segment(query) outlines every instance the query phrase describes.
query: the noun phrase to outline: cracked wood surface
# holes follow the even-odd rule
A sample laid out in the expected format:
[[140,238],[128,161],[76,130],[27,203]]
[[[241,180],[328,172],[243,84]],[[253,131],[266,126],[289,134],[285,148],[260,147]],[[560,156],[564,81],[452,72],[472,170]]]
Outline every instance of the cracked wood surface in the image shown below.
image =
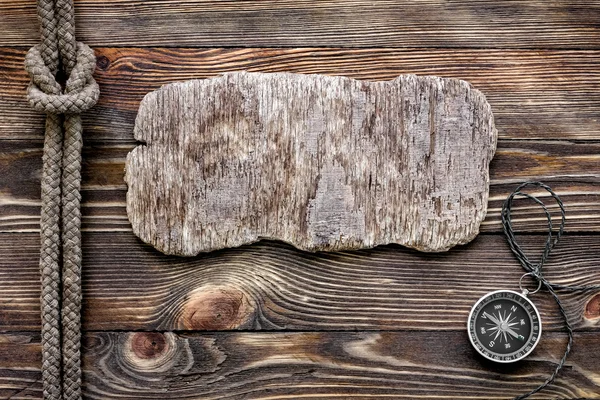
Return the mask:
[[445,251],[458,244],[465,244],[475,237],[486,214],[489,182],[489,164],[495,152],[497,135],[490,107],[483,94],[463,80],[404,75],[391,81],[371,82],[319,75],[242,73],[230,73],[221,77],[170,84],[148,94],[141,102],[134,131],[134,137],[145,144],[134,149],[127,157],[125,180],[128,186],[127,209],[134,233],[164,253],[186,256],[255,242],[264,238],[278,239],[309,251],[358,249],[393,243],[425,251]]

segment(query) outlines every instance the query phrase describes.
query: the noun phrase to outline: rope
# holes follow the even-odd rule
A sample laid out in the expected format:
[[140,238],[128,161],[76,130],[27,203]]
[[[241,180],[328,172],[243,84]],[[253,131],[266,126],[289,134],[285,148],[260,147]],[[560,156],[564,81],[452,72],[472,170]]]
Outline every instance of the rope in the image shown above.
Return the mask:
[[[25,68],[31,79],[27,92],[28,99],[33,109],[47,113],[41,186],[41,220],[40,225],[41,239],[40,266],[42,290],[41,297],[42,343],[42,375],[44,400],[72,400],[81,398],[80,338],[81,282],[80,185],[82,134],[80,113],[92,107],[98,100],[99,88],[92,76],[96,62],[93,50],[84,44],[75,41],[75,24],[72,0],[38,0],[38,17],[41,28],[41,43],[31,48],[25,58]],[[67,77],[64,87],[59,82],[61,76]]]
[[[514,398],[514,400],[522,400],[542,390],[552,383],[564,365],[573,345],[573,330],[565,310],[555,290],[578,291],[600,290],[600,285],[572,286],[554,284],[548,281],[543,275],[542,268],[549,256],[551,251],[556,245],[563,234],[566,220],[564,205],[558,195],[548,186],[540,182],[525,182],[516,188],[508,197],[503,204],[501,215],[503,228],[509,247],[528,275],[531,276],[549,292],[557,304],[568,334],[568,340],[565,352],[552,373],[541,385],[527,393]],[[546,217],[548,226],[548,235],[546,239],[544,250],[538,262],[534,263],[528,258],[517,242],[512,226],[511,213],[513,200],[517,196],[522,196],[531,200],[542,207]],[[536,197],[520,191],[528,186],[535,186],[545,189],[557,203],[561,212],[561,222],[558,231],[554,234],[551,214],[544,203]]]

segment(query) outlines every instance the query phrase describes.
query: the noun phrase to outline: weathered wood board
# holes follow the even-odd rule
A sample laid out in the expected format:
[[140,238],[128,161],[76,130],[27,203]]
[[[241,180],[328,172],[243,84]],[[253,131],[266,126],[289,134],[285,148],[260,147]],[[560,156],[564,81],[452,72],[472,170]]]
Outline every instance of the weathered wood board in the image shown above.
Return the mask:
[[309,251],[352,249],[395,243],[425,251],[442,251],[474,239],[486,213],[489,182],[488,165],[495,152],[497,135],[490,107],[482,93],[461,80],[403,75],[392,81],[374,82],[316,75],[243,73],[239,72],[205,80],[195,80],[167,85],[145,97],[140,106],[134,132],[135,138],[145,143],[128,154],[125,179],[128,185],[127,210],[134,231],[141,239],[168,254],[187,255],[250,243],[265,238],[277,238]]
[[[475,2],[471,0],[378,0],[284,0],[270,1],[260,0],[230,1],[211,0],[195,1],[153,1],[141,7],[137,0],[105,0],[101,1],[76,1],[78,37],[93,47],[111,45],[116,46],[215,47],[268,46],[273,48],[311,46],[378,47],[480,48],[587,49],[600,47],[599,23],[600,4],[594,0],[562,1],[532,0],[482,0]],[[7,0],[0,4],[3,20],[0,45],[34,45],[39,39],[33,3],[29,0]]]
[[[85,331],[119,330],[126,331],[216,331],[231,330],[258,331],[364,331],[417,330],[426,332],[455,331],[464,334],[464,342],[472,351],[466,331],[466,321],[472,306],[483,294],[500,288],[515,289],[523,272],[501,234],[480,235],[469,244],[444,253],[423,253],[398,246],[380,246],[375,249],[346,252],[303,252],[281,242],[267,241],[190,258],[164,255],[143,244],[130,232],[84,232],[83,307]],[[12,332],[39,331],[39,234],[33,233],[0,233],[0,331]],[[587,285],[600,284],[598,261],[600,242],[597,235],[565,235],[545,268],[545,277],[556,284]],[[574,330],[597,334],[600,345],[600,292],[560,292],[560,299],[568,314]],[[551,296],[541,293],[533,299],[542,316],[544,333],[557,332],[566,340],[563,321]],[[527,254],[536,254],[545,239],[541,234],[519,236],[519,242]],[[594,371],[600,386],[600,361]],[[559,358],[564,348],[559,346],[554,353]]]
[[[385,399],[470,400],[511,399],[530,390],[554,368],[565,341],[564,333],[547,333],[537,349],[537,357],[510,366],[485,364],[475,356],[463,332],[450,331],[270,332],[169,332],[112,331],[86,331],[83,336],[83,398],[87,400],[153,400],[176,399],[211,400],[272,400]],[[40,338],[38,332],[0,333],[0,398],[15,400],[42,399]],[[551,385],[532,399],[554,400],[559,399],[588,400],[600,398],[600,380],[597,374],[600,357],[600,336],[595,332],[576,332],[575,347],[570,355],[567,367]]]

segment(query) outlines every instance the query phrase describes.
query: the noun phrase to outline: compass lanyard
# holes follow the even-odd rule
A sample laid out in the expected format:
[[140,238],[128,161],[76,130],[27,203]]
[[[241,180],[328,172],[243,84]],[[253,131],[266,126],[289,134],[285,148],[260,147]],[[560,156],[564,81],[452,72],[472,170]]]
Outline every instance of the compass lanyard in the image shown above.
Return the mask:
[[[524,399],[540,391],[553,382],[559,372],[563,367],[573,344],[573,330],[561,301],[556,292],[557,290],[572,291],[581,291],[600,290],[600,285],[571,286],[551,283],[544,277],[542,269],[551,251],[558,242],[563,233],[566,220],[564,206],[558,195],[548,186],[540,182],[525,182],[516,188],[508,197],[503,204],[501,215],[503,228],[509,247],[526,272],[519,281],[520,288],[524,294],[534,294],[543,287],[549,292],[557,304],[568,334],[568,341],[565,352],[555,369],[546,381],[528,393],[518,396],[514,400]],[[538,262],[534,263],[526,256],[522,248],[517,242],[512,226],[511,213],[513,201],[516,196],[522,196],[532,200],[542,207],[546,216],[548,227],[548,234],[543,252]],[[545,189],[557,203],[561,212],[561,222],[557,234],[553,233],[552,217],[545,204],[535,196],[520,191],[528,186],[535,186]],[[537,288],[531,292],[522,288],[522,280],[528,275],[538,283]]]

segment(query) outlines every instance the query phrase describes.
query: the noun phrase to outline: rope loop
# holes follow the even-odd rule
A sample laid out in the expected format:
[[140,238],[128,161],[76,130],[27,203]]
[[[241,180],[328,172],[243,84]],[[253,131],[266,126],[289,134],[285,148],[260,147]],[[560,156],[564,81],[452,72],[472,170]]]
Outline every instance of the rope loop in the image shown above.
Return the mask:
[[[540,182],[525,182],[516,188],[508,197],[503,204],[501,214],[503,228],[509,247],[526,272],[519,281],[519,286],[525,294],[532,294],[539,291],[542,285],[552,297],[557,305],[568,335],[568,339],[565,351],[563,355],[548,378],[536,388],[527,393],[517,396],[513,400],[522,400],[542,390],[552,383],[564,365],[573,345],[573,330],[566,311],[555,290],[580,291],[600,290],[600,285],[569,286],[551,283],[543,276],[542,268],[549,256],[551,251],[556,245],[563,234],[566,220],[564,205],[556,193],[548,186]],[[512,226],[511,211],[513,201],[516,196],[520,196],[530,199],[542,207],[546,217],[548,228],[548,234],[546,238],[545,246],[538,263],[532,263],[516,240]],[[558,231],[554,234],[551,214],[545,204],[536,197],[520,191],[529,185],[542,188],[548,192],[559,206],[561,213],[561,221]],[[530,291],[522,288],[522,281],[525,276],[532,276],[539,284],[535,291]]]
[[27,90],[27,96],[31,105],[35,110],[52,114],[78,114],[89,109],[97,103],[99,96],[99,88],[93,77],[93,73],[96,65],[96,60],[93,49],[83,43],[77,41],[76,52],[76,63],[67,80],[64,92],[50,68],[43,61],[40,45],[33,46],[28,52],[25,58],[25,68],[30,77],[31,82]]
[[[565,211],[564,206],[560,198],[554,193],[550,187],[540,182],[525,182],[517,187],[507,198],[503,204],[501,213],[502,225],[509,247],[520,263],[530,276],[540,282],[546,281],[543,275],[542,268],[550,254],[551,250],[555,247],[564,232],[564,228],[566,221]],[[530,199],[542,207],[546,217],[548,228],[548,233],[543,251],[538,262],[534,263],[529,259],[517,241],[515,235],[512,225],[512,219],[511,212],[513,201],[516,196],[521,196]],[[546,205],[536,197],[527,193],[520,191],[528,186],[534,186],[543,188],[549,193],[558,205],[561,211],[561,221],[558,231],[554,235],[552,217]]]

